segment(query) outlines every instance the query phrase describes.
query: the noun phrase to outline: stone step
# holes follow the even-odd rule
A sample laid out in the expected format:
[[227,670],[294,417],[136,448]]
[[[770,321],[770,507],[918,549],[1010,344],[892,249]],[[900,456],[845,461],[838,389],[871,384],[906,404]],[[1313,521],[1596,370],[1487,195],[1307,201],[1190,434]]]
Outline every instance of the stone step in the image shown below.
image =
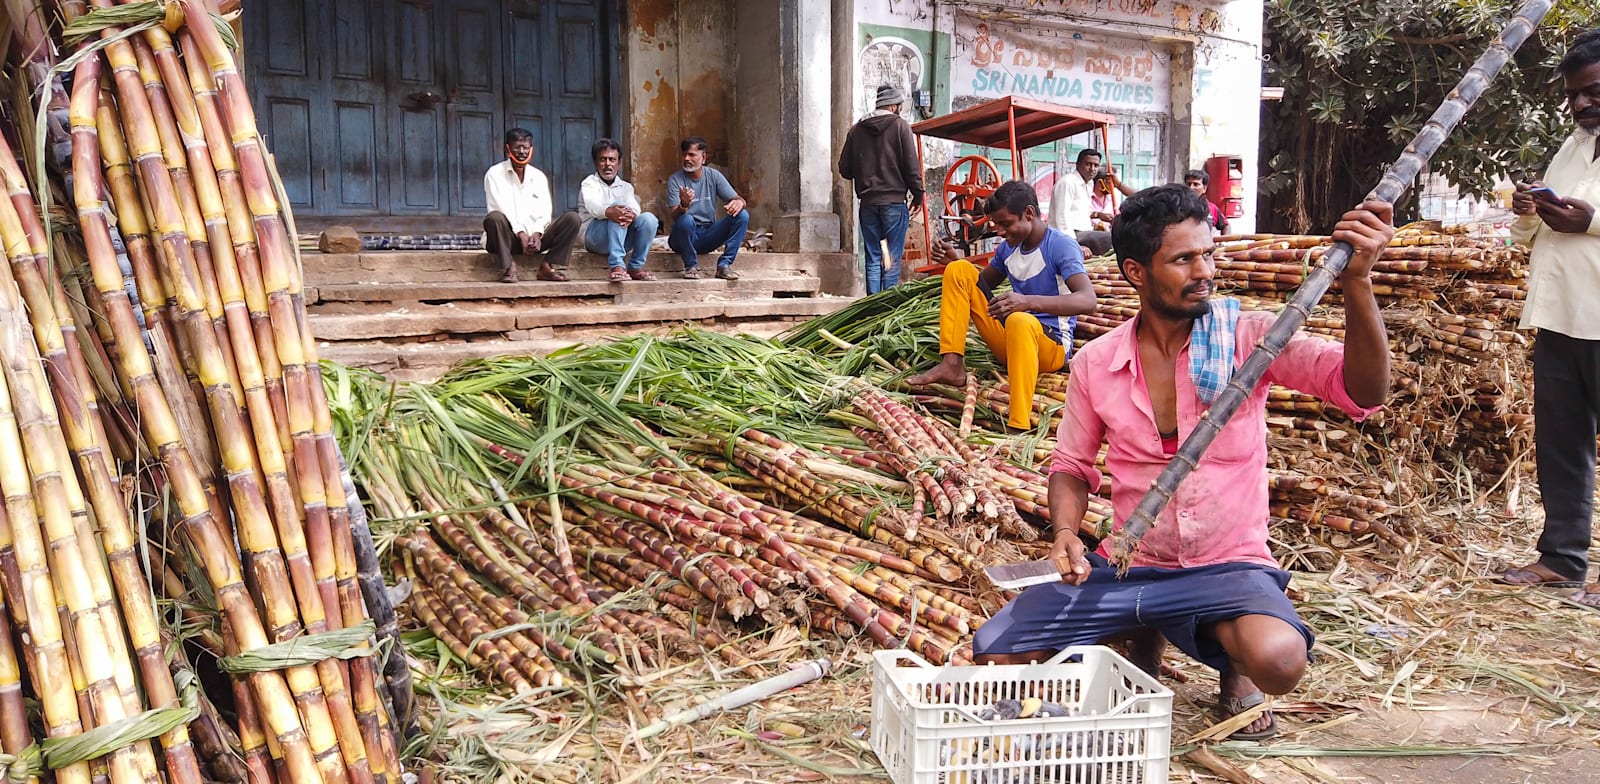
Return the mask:
[[[612,339],[643,334],[665,335],[678,328],[677,323],[604,328],[590,327],[534,331],[547,336],[528,339],[438,340],[415,342],[392,342],[370,341],[323,343],[319,348],[319,358],[383,373],[389,378],[400,381],[433,381],[452,366],[462,361],[499,356],[543,355],[574,346],[590,345]],[[802,319],[790,318],[729,322],[709,325],[709,329],[770,337],[794,326]]]
[[822,283],[818,277],[797,272],[750,272],[737,281],[727,281],[711,277],[693,281],[667,275],[654,281],[612,282],[604,278],[580,278],[571,270],[572,279],[565,282],[526,281],[515,284],[469,281],[412,283],[327,283],[306,288],[307,305],[343,302],[441,303],[483,300],[575,300],[625,305],[692,301],[772,298],[777,296],[810,297],[820,293]]
[[602,304],[534,306],[500,301],[395,306],[390,303],[343,302],[324,305],[307,314],[313,335],[318,341],[361,341],[449,336],[454,337],[476,336],[523,340],[555,337],[553,330],[578,326],[655,324],[688,321],[733,321],[813,317],[837,311],[855,300],[849,297],[820,296],[807,298],[772,297],[693,302],[644,302],[607,306]]
[[[348,254],[303,253],[302,257],[306,287],[319,288],[330,285],[459,282],[497,282],[500,275],[499,263],[489,254],[481,251],[377,251]],[[821,292],[845,295],[854,294],[858,285],[855,258],[847,253],[764,253],[743,250],[734,265],[741,276],[788,275],[808,275],[819,279]],[[606,277],[605,257],[578,250],[571,255],[567,275],[574,280],[598,280]],[[681,275],[682,263],[675,253],[654,250],[648,257],[645,267],[664,279]],[[518,256],[521,279],[534,283],[537,264]],[[715,254],[702,257],[702,272],[709,280],[715,270]]]

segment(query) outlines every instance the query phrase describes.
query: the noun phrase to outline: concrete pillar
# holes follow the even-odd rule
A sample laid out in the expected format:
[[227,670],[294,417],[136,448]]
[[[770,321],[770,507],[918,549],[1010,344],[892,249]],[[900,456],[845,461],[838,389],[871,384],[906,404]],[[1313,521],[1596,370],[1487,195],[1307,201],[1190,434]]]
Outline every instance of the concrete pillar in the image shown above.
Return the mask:
[[772,249],[779,252],[836,251],[840,248],[840,229],[833,198],[833,85],[831,0],[738,0],[736,17],[738,60],[736,154],[742,172],[751,176],[740,186],[750,192],[753,217],[769,217],[773,234]]

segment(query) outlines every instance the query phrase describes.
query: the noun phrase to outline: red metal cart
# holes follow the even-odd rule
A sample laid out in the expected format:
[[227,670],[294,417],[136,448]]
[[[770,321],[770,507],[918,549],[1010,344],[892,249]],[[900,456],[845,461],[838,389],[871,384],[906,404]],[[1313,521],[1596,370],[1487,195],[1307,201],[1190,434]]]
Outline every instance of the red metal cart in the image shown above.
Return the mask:
[[[919,169],[922,165],[922,136],[929,136],[984,147],[1005,147],[1011,151],[1012,179],[1025,179],[1021,152],[1030,148],[1086,132],[1099,131],[1103,150],[1109,148],[1107,128],[1115,121],[1112,115],[1013,96],[1006,96],[911,126],[918,137]],[[997,167],[984,155],[968,155],[955,160],[947,171],[940,194],[945,208],[940,218],[949,237],[975,262],[986,263],[993,253],[971,255],[977,241],[996,235],[983,209],[984,202],[1002,183]],[[941,273],[944,265],[931,263],[932,234],[930,213],[924,199],[924,242],[921,261],[930,262],[915,269],[919,272]]]

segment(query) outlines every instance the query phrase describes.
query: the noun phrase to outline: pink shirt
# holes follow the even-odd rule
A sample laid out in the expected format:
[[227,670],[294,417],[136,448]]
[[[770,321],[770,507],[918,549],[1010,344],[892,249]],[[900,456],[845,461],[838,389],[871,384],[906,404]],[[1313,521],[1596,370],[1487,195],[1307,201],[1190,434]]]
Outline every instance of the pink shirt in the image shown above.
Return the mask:
[[[1272,382],[1318,397],[1341,408],[1359,421],[1378,409],[1358,406],[1345,391],[1343,345],[1297,332],[1246,401],[1217,436],[1195,470],[1184,481],[1134,554],[1134,565],[1180,568],[1241,561],[1277,567],[1266,542],[1269,516],[1265,403]],[[1071,359],[1067,397],[1050,472],[1066,471],[1084,480],[1092,491],[1102,483],[1094,462],[1102,441],[1109,445],[1104,464],[1111,475],[1115,525],[1119,530],[1167,463],[1148,391],[1141,373],[1136,335],[1137,317],[1085,345]],[[1175,373],[1179,438],[1188,438],[1204,409],[1188,376],[1189,351],[1186,347],[1176,359]],[[1241,363],[1272,323],[1272,313],[1244,312],[1236,323],[1235,368]]]

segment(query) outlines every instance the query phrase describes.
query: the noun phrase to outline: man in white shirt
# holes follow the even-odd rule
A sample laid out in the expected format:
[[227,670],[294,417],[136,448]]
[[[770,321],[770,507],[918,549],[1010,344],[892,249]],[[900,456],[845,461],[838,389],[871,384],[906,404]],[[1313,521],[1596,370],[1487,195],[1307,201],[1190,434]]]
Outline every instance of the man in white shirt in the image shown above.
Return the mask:
[[1512,228],[1512,240],[1532,246],[1526,298],[1519,327],[1538,329],[1533,353],[1536,463],[1545,520],[1536,562],[1504,572],[1498,580],[1507,584],[1552,587],[1582,587],[1572,599],[1600,609],[1600,583],[1582,584],[1587,577],[1596,472],[1596,438],[1600,425],[1600,319],[1595,318],[1595,303],[1600,297],[1600,140],[1600,28],[1579,35],[1557,68],[1564,81],[1567,106],[1577,126],[1553,159],[1542,182],[1518,183],[1511,204],[1518,217]]
[[[1102,156],[1098,150],[1087,148],[1078,153],[1075,169],[1058,178],[1052,193],[1049,220],[1049,226],[1074,237],[1085,250],[1085,255],[1098,255],[1110,249],[1111,240],[1109,231],[1094,231],[1093,221],[1095,217],[1093,184],[1100,170]],[[1111,183],[1125,196],[1131,196],[1135,191],[1112,176]],[[1103,215],[1102,219],[1109,221],[1110,215]]]
[[506,132],[504,142],[507,159],[491,167],[483,176],[488,214],[484,221],[486,249],[500,261],[502,283],[518,282],[518,270],[513,256],[517,254],[536,256],[543,254],[537,274],[538,280],[563,281],[568,279],[557,267],[565,267],[580,229],[579,215],[569,211],[552,220],[553,204],[546,174],[531,166],[534,150],[532,134],[523,128],[514,128]]
[[609,138],[602,138],[592,145],[591,154],[597,170],[581,183],[579,209],[585,246],[588,252],[607,255],[610,281],[617,282],[628,280],[655,281],[655,276],[644,268],[651,242],[656,235],[658,220],[653,213],[643,212],[632,185],[618,176],[620,165],[620,144]]

